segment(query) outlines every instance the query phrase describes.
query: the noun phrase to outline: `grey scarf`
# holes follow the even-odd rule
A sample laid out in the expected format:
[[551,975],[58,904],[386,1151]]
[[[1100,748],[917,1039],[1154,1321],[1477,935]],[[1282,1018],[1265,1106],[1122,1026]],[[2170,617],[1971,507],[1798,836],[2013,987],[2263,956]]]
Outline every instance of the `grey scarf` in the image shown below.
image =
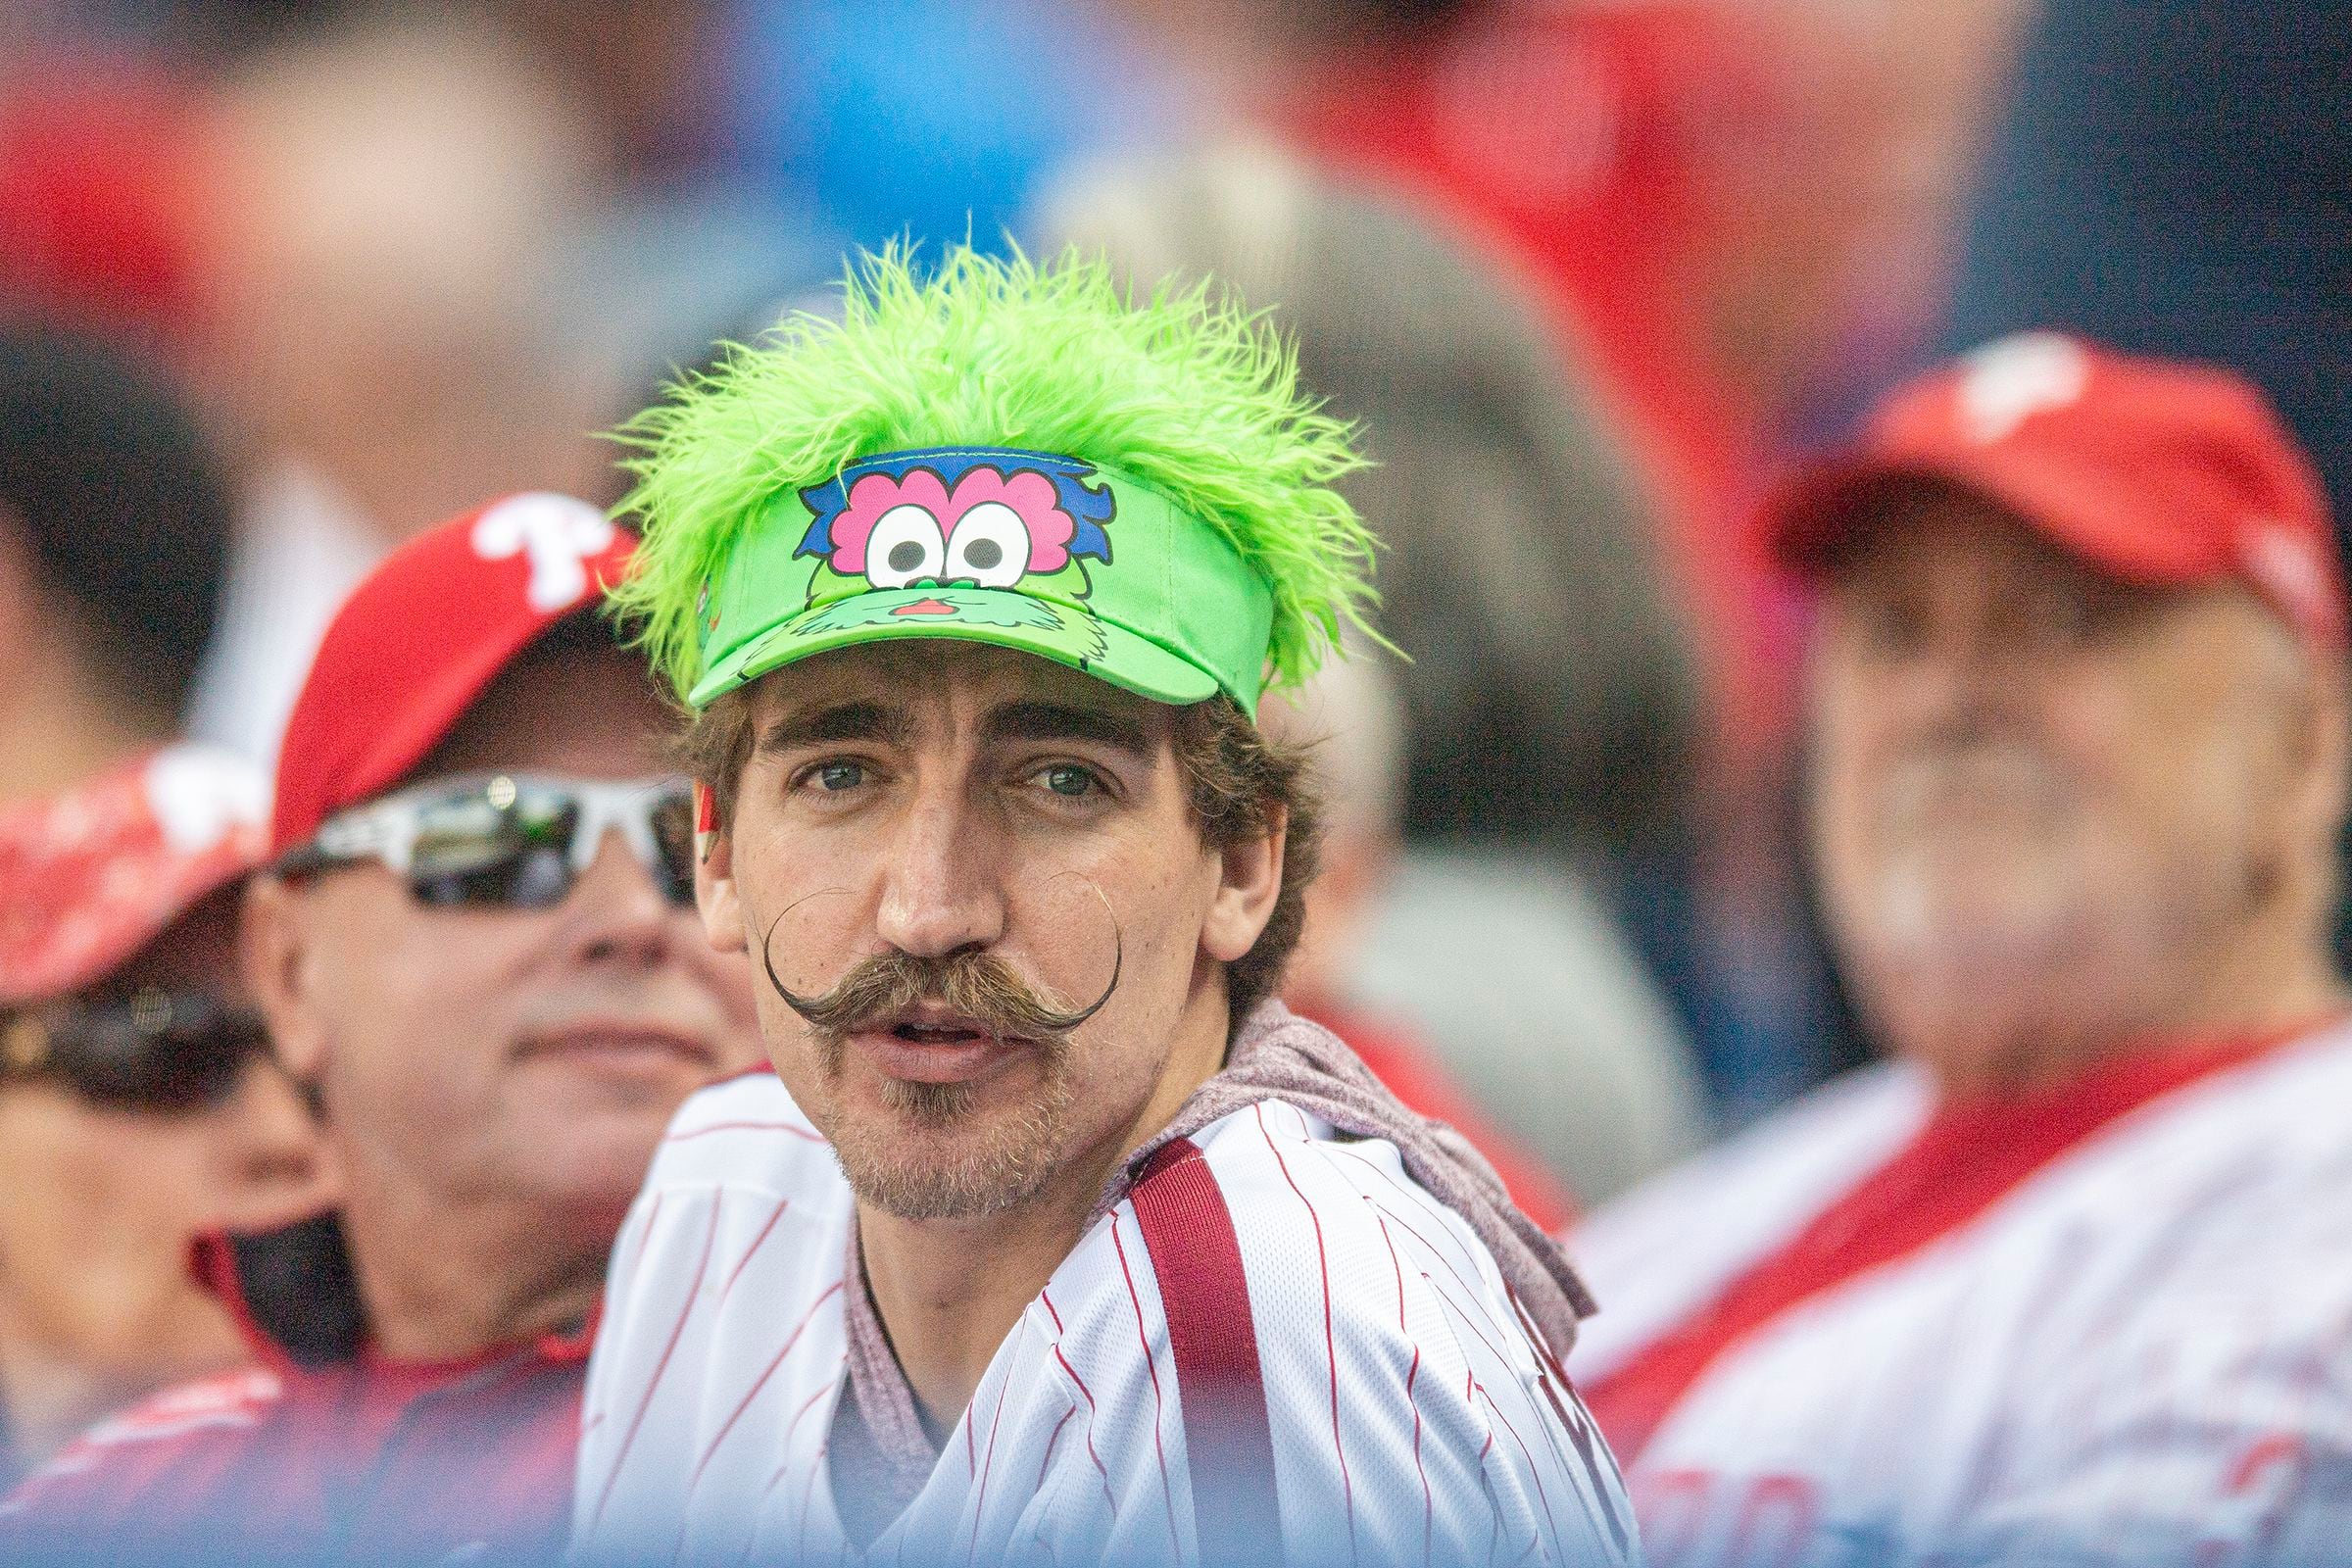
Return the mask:
[[1135,1173],[1155,1150],[1257,1102],[1276,1098],[1352,1137],[1388,1140],[1398,1150],[1406,1172],[1439,1202],[1463,1217],[1484,1244],[1555,1357],[1564,1357],[1575,1339],[1577,1322],[1595,1307],[1557,1244],[1516,1208],[1490,1163],[1450,1125],[1420,1115],[1402,1104],[1337,1035],[1269,999],[1248,1016],[1231,1046],[1224,1068],[1201,1085],[1183,1104],[1169,1124],[1134,1152],[1105,1187],[1093,1213],[1097,1219],[1125,1198]]

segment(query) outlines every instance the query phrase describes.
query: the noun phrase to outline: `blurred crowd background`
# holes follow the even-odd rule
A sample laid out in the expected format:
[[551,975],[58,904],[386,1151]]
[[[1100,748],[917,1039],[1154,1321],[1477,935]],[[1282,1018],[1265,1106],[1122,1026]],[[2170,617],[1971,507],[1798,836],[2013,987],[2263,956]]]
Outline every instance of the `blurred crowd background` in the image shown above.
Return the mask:
[[[2345,270],[2352,232],[2352,34],[2314,0],[2232,8],[2177,0],[17,0],[0,10],[0,317],[45,328],[10,350],[6,378],[68,379],[110,407],[153,384],[161,401],[112,447],[66,451],[0,410],[0,445],[45,514],[0,517],[0,547],[48,553],[115,646],[116,690],[75,694],[72,726],[43,685],[41,607],[0,602],[0,798],[33,797],[177,728],[268,760],[318,634],[343,592],[392,544],[495,493],[548,488],[610,504],[622,488],[607,432],[673,375],[795,307],[821,310],[849,249],[894,241],[1102,247],[1138,280],[1208,272],[1277,316],[1315,389],[1361,424],[1375,459],[1354,497],[1386,539],[1384,629],[1413,662],[1354,663],[1277,717],[1326,746],[1342,822],[1296,993],[1361,1039],[1411,1036],[1587,1205],[1868,1054],[1817,938],[1790,784],[1802,748],[1791,705],[1803,609],[1767,568],[1748,519],[1781,471],[1930,357],[2028,325],[2079,326],[2117,346],[2228,361],[2264,382],[2352,508]],[[76,537],[74,493],[185,466],[153,454],[191,441],[218,453],[219,485],[164,496],[138,538]]]

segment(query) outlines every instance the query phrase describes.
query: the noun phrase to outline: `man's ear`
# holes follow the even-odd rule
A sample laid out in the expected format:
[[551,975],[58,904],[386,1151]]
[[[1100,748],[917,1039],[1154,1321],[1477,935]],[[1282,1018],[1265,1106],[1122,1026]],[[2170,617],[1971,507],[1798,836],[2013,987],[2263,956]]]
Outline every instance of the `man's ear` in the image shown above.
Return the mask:
[[316,989],[315,956],[309,949],[295,904],[300,896],[277,877],[264,872],[253,877],[246,886],[238,937],[241,965],[256,1005],[262,1015],[279,1064],[297,1085],[316,1086],[322,1072],[326,1046],[325,1032],[311,999]]
[[1220,880],[1201,933],[1201,948],[1210,957],[1230,964],[1249,955],[1269,922],[1282,888],[1287,830],[1287,808],[1277,807],[1265,835],[1242,841],[1218,853]]
[[718,825],[697,835],[702,844],[696,866],[696,896],[708,942],[718,953],[747,953],[749,946],[732,870],[732,841],[730,828]]

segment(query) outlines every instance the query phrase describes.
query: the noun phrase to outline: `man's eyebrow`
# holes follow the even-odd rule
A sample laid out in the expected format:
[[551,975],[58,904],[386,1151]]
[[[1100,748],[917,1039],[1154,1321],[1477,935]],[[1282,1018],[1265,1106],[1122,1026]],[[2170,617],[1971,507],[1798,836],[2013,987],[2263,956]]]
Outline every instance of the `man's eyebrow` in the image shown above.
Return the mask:
[[1153,748],[1143,727],[1132,720],[1096,709],[1035,701],[1005,703],[990,711],[983,722],[983,737],[991,742],[1079,740],[1104,745],[1143,759],[1152,755]]
[[874,741],[886,744],[903,744],[912,726],[905,710],[866,701],[850,701],[777,718],[760,731],[758,750],[768,753],[816,744],[850,741]]

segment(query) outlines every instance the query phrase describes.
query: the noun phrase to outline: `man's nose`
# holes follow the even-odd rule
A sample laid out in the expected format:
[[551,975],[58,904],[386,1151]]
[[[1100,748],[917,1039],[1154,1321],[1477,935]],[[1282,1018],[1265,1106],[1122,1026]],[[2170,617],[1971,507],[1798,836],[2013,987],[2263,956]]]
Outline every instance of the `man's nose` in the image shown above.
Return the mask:
[[669,956],[679,939],[679,907],[664,897],[652,875],[616,828],[606,833],[593,859],[565,898],[562,910],[569,925],[567,936],[576,956],[584,962],[650,965]]
[[897,841],[886,856],[876,916],[878,935],[897,950],[918,956],[940,956],[962,949],[991,946],[1004,935],[1005,911],[983,826],[959,799],[946,790],[917,798],[899,826]]
[[2004,710],[2014,700],[2023,677],[2014,650],[1983,624],[1946,626],[1927,647],[1908,671],[1914,711],[1936,726],[1975,727]]

